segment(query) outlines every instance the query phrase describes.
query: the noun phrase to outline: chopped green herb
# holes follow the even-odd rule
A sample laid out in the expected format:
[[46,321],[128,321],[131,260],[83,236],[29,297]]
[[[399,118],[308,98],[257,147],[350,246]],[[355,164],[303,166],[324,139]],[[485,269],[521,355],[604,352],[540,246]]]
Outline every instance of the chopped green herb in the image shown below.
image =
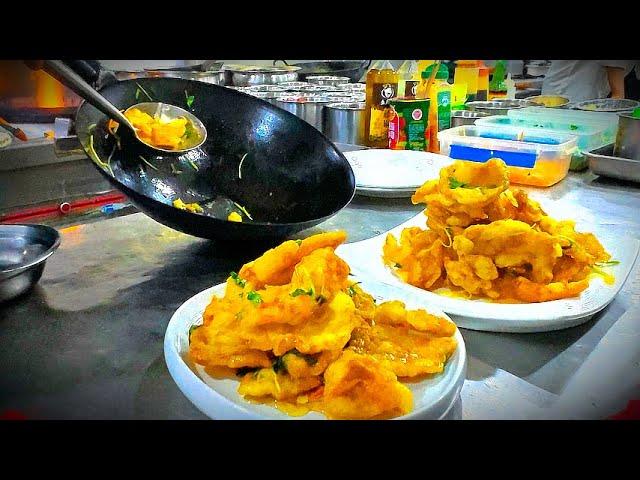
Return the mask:
[[190,139],[191,137],[195,135],[196,132],[194,126],[193,128],[193,124],[190,121],[186,123],[185,128],[185,132],[182,137],[182,138],[186,139]]
[[242,206],[235,202],[233,202],[247,217],[249,220],[253,220],[253,219],[246,209]]
[[355,289],[354,288],[355,286],[363,282],[357,282],[348,287],[347,291],[350,296],[353,297],[357,293]]
[[191,95],[192,96],[188,95],[187,91],[185,89],[186,104],[190,109],[195,99],[195,96]]
[[[149,101],[153,101],[152,97],[146,91],[137,81],[136,84],[141,91],[146,95],[149,100]],[[138,98],[139,94],[137,91],[136,95],[136,99]]]
[[570,130],[577,130],[579,127],[577,125],[571,124],[570,126]]
[[136,90],[135,96],[136,100],[138,100],[140,95],[141,91],[138,87]]
[[254,373],[258,371],[260,369],[257,367],[241,367],[236,370],[236,374],[238,377],[242,377],[247,374],[250,373]]
[[201,327],[203,325],[192,325],[189,329],[188,334],[189,342],[190,344],[190,339],[192,332]]
[[299,246],[301,245],[302,241],[301,239],[297,239],[296,241],[295,239],[296,244]]
[[302,295],[304,295],[313,296],[314,294],[313,288],[310,288],[308,291],[301,288],[297,288],[297,289],[290,293],[290,296],[295,297]]
[[256,305],[260,304],[262,301],[260,294],[254,291],[250,291],[247,295],[248,300]]
[[171,172],[174,174],[178,175],[182,173],[182,171],[177,169],[174,164],[171,164]]
[[454,177],[449,177],[449,185],[450,189],[463,188],[467,186],[467,184],[459,181]]
[[246,280],[243,279],[239,277],[238,273],[234,271],[232,271],[231,273],[230,271],[230,276],[235,282],[235,283],[243,288],[244,288],[246,284]]
[[273,369],[275,373],[277,373],[281,371],[287,371],[285,362],[284,361],[284,355],[280,357],[276,357],[272,364],[272,369]]
[[189,163],[191,166],[195,171],[199,171],[199,169],[197,165],[191,160],[189,160]]
[[615,260],[611,260],[613,261],[599,262],[595,263],[596,266],[603,267],[612,266],[620,264],[620,261]]
[[153,169],[153,170],[158,171],[158,168],[153,165],[143,157],[144,156],[139,155],[139,158],[148,166]]

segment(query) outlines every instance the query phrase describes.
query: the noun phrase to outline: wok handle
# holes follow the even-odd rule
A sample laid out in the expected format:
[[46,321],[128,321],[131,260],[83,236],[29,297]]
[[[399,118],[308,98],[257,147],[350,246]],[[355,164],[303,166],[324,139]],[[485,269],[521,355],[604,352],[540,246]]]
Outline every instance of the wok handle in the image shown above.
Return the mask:
[[76,93],[83,98],[89,103],[112,119],[133,129],[127,118],[114,106],[88,84],[81,76],[60,60],[44,60],[43,65],[44,70]]

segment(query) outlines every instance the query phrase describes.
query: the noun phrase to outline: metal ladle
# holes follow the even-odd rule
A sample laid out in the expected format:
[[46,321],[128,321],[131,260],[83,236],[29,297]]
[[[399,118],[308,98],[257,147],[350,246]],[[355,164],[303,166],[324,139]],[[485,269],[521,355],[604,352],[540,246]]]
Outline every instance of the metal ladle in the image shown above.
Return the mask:
[[186,118],[192,125],[197,135],[184,149],[165,149],[146,142],[138,134],[137,130],[122,112],[88,84],[83,78],[60,60],[44,60],[43,69],[83,98],[89,103],[119,124],[129,128],[140,142],[155,150],[171,153],[183,153],[201,146],[207,138],[207,132],[203,123],[193,114],[179,107],[159,102],[146,102],[133,105],[128,108],[125,113],[131,109],[136,108],[156,118],[162,115],[170,120],[182,117]]

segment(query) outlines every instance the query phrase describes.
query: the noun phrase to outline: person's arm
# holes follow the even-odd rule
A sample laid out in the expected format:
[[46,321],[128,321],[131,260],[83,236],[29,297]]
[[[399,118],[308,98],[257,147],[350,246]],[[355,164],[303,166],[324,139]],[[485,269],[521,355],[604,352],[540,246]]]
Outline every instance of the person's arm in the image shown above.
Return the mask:
[[620,67],[604,66],[607,76],[609,85],[611,90],[611,98],[617,99],[621,99],[625,98],[625,88],[624,83],[625,73],[625,69]]

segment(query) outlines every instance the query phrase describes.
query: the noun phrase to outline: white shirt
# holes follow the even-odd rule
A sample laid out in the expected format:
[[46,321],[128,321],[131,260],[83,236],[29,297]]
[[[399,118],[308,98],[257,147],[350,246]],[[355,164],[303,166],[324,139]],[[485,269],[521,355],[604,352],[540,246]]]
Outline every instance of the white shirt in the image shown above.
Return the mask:
[[611,92],[605,66],[624,68],[625,77],[635,65],[635,61],[625,60],[553,60],[547,74],[544,79],[542,89],[542,95],[559,95],[567,97],[573,102],[602,98],[606,98]]

